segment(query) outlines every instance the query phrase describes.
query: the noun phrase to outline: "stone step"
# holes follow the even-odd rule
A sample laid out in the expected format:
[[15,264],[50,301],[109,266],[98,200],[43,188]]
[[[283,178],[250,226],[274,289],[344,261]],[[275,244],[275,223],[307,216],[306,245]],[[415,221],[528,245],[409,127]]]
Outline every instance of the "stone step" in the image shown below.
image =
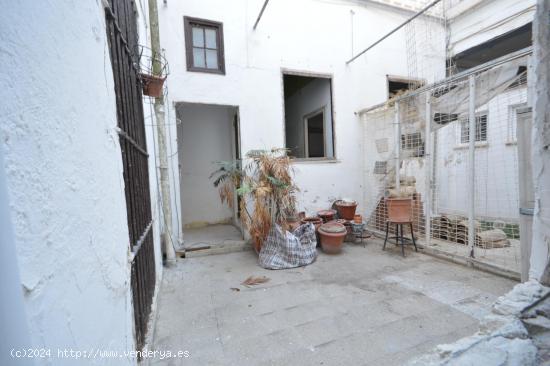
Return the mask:
[[226,240],[221,243],[218,242],[214,243],[210,243],[206,242],[202,243],[196,243],[191,247],[186,248],[185,246],[181,249],[177,251],[177,256],[181,258],[182,257],[188,258],[212,255],[216,255],[249,250],[252,250],[253,248],[251,243],[245,240]]

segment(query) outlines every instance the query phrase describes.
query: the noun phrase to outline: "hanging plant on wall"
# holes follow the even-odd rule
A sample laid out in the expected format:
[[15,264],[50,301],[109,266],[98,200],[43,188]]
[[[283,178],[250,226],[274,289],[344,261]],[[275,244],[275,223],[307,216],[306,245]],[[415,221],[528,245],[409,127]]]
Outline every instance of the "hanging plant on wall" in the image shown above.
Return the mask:
[[233,162],[218,162],[219,168],[209,176],[214,180],[214,186],[218,188],[222,203],[227,203],[231,208],[234,203],[234,192],[240,197],[239,204],[240,215],[242,224],[248,231],[254,243],[255,249],[259,251],[273,224],[278,224],[287,230],[287,220],[295,215],[296,205],[296,194],[298,190],[292,179],[293,173],[289,158],[286,154],[286,149],[278,148],[270,150],[254,150],[247,153],[246,158],[247,164],[243,166],[242,161],[238,160]]

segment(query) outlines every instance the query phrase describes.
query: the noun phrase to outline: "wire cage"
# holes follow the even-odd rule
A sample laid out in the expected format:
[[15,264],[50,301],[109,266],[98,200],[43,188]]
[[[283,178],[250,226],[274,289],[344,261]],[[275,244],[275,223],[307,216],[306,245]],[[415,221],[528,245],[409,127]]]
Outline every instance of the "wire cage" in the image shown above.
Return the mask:
[[370,229],[381,232],[385,227],[387,216],[385,197],[410,196],[413,201],[413,230],[423,245],[447,254],[485,263],[516,274],[520,272],[520,217],[519,213],[520,169],[525,162],[517,157],[523,146],[518,145],[518,129],[526,129],[524,125],[518,125],[518,112],[528,106],[527,79],[526,75],[528,56],[521,55],[504,62],[498,62],[464,75],[456,75],[395,97],[384,105],[360,115],[364,124],[365,159],[364,174],[367,224]]

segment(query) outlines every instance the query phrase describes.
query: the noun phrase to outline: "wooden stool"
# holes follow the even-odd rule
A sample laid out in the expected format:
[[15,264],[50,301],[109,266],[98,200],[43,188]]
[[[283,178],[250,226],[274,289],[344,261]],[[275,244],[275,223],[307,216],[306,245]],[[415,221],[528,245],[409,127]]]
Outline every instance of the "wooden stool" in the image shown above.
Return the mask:
[[[390,199],[386,199],[386,203],[388,214],[388,218],[386,221],[386,233],[383,248],[384,251],[388,239],[389,231],[389,225],[394,223],[396,230],[396,245],[398,245],[400,238],[402,250],[402,255],[405,256],[404,248],[403,225],[409,225],[411,233],[412,241],[416,251],[418,251],[415,241],[412,220],[412,198],[392,198]],[[400,230],[401,228],[401,236],[400,234]]]

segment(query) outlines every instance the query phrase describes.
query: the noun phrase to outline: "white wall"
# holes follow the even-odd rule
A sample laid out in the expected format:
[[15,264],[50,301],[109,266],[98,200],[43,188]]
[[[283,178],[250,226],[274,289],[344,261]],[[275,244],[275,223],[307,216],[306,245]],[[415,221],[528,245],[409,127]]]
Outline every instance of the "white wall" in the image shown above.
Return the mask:
[[[355,11],[353,32],[354,47],[356,51],[369,45],[409,17],[411,13],[380,5],[347,1],[335,1],[329,2],[313,0],[294,1],[284,0],[269,3],[257,29],[253,32],[252,27],[262,5],[263,0],[234,0],[230,7],[224,0],[208,0],[191,2],[168,1],[167,5],[159,4],[161,39],[171,69],[169,98],[171,102],[197,102],[239,106],[242,153],[255,149],[281,147],[285,145],[282,69],[320,73],[333,75],[333,106],[336,162],[307,162],[295,163],[296,181],[301,190],[299,201],[300,208],[312,212],[329,206],[335,198],[348,197],[358,199],[363,210],[362,147],[362,126],[354,112],[387,99],[386,74],[407,75],[403,34],[396,34],[348,66],[344,63],[352,54],[351,10]],[[224,27],[226,75],[186,72],[183,25],[183,15],[221,21]]]
[[231,221],[234,211],[221,202],[218,191],[213,185],[209,175],[219,167],[215,163],[221,161],[231,161],[233,157],[233,117],[236,112],[234,107],[193,104],[177,104],[177,117],[180,121],[178,128],[179,155],[181,170],[181,192],[183,225],[190,227],[198,225],[212,224]]
[[[122,162],[118,136],[113,78],[106,35],[105,18],[102,2],[71,1],[48,3],[20,1],[4,3],[0,18],[0,44],[2,119],[0,124],[1,146],[5,154],[4,164],[6,172],[25,305],[33,343],[27,347],[66,348],[81,350],[96,348],[121,352],[135,349],[130,281],[129,249]],[[101,359],[102,364],[136,364],[136,359]],[[55,365],[97,363],[93,360],[54,360]],[[52,364],[46,359],[36,359],[36,364]]]
[[449,26],[449,47],[452,54],[456,54],[520,27],[532,21],[535,10],[536,0],[465,0],[452,7],[451,7],[447,13],[450,19]]
[[326,148],[325,157],[334,157],[332,129],[331,80],[326,78],[320,78],[312,81],[285,101],[285,120],[286,136],[291,137],[286,141],[288,148],[298,147],[293,152],[297,157],[305,157],[305,127],[304,116],[319,110],[324,106],[324,118],[325,144]]

